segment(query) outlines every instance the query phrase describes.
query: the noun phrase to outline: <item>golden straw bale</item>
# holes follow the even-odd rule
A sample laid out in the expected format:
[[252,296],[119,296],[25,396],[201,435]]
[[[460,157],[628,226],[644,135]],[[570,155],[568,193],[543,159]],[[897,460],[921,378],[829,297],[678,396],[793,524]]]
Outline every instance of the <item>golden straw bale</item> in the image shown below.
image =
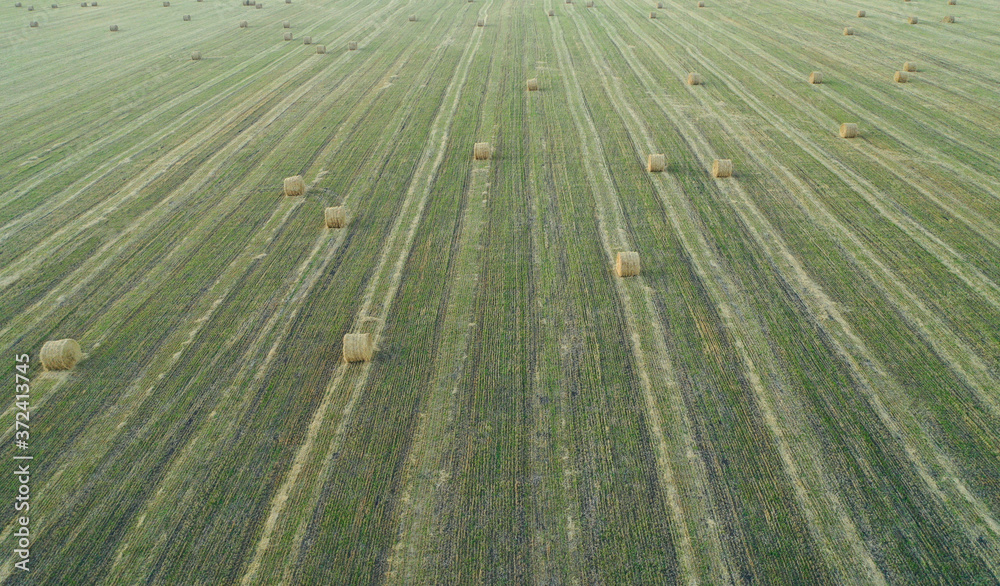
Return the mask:
[[528,91],[538,91],[539,87],[537,78],[532,78],[527,80],[527,87]]
[[854,29],[850,27],[845,27],[843,31],[843,35],[846,36],[850,36],[854,35]]
[[316,53],[319,54],[325,54],[326,50],[325,45],[317,45],[316,48]]
[[73,368],[82,358],[82,353],[79,344],[73,339],[62,339],[63,340],[49,341],[45,342],[41,348],[40,355],[42,365],[45,370],[68,370]]
[[304,194],[306,187],[302,176],[297,175],[295,176],[285,178],[283,184],[284,196],[300,196]]
[[862,18],[866,16],[866,14],[865,10],[859,10],[857,13],[857,17]]
[[586,3],[586,7],[590,8],[594,7],[594,1],[592,0],[588,0]]
[[324,215],[325,221],[327,228],[341,228],[345,227],[347,223],[346,208],[342,206],[337,206],[335,207],[329,207],[325,208]]
[[372,341],[372,337],[370,333],[357,333],[353,334],[345,334],[343,338],[343,360],[348,363],[365,361],[366,362],[371,360],[373,356],[374,348]]
[[474,146],[474,160],[487,160],[491,158],[491,148],[489,143],[485,142],[477,142]]
[[733,170],[733,164],[731,160],[727,159],[717,159],[713,161],[712,173],[713,177],[722,178],[731,177]]
[[308,45],[312,44],[312,41],[311,36],[304,36],[303,39],[303,43],[304,45]]
[[903,70],[907,72],[916,72],[917,70],[916,63],[914,62],[905,62],[903,65]]
[[288,29],[290,29],[290,21],[283,21],[283,25],[282,23],[283,28]]
[[248,21],[244,20],[241,20],[239,23],[239,28],[248,28]]
[[485,19],[483,18],[479,18],[477,21],[477,27],[484,27],[485,25]]
[[823,80],[822,72],[815,71],[810,73],[809,80],[809,84],[821,84]]
[[348,42],[348,50],[351,51],[357,50],[358,47],[357,42],[353,41],[349,41],[351,42]]
[[651,19],[656,19],[657,17],[656,13],[654,12],[650,12],[649,17]]
[[410,15],[408,19],[411,22],[415,22],[417,19],[416,15]]
[[201,60],[201,55],[199,51],[193,51],[191,55],[191,59],[194,60]]
[[918,24],[918,18],[914,16],[912,16],[907,18],[907,23],[913,25]]
[[908,76],[906,72],[902,71],[896,71],[894,77],[894,81],[898,83],[906,83],[908,80]]
[[616,272],[619,277],[637,276],[640,272],[640,261],[638,252],[632,251],[625,251],[617,253],[616,264]]
[[858,128],[857,124],[853,123],[843,123],[840,128],[840,136],[843,138],[853,138],[857,137],[858,133]]
[[705,3],[703,1],[699,1],[697,6],[700,8],[701,8],[705,7]]
[[548,16],[550,17],[554,16],[554,10],[551,10],[551,8],[548,12]]
[[955,19],[954,16],[948,15],[950,16],[945,16],[942,21],[942,22],[947,23],[955,23]]
[[647,160],[647,172],[664,172],[666,165],[666,161],[665,154],[649,154]]
[[702,84],[702,79],[700,75],[696,73],[692,72],[688,75],[687,81],[688,85],[698,85]]
[[285,41],[289,41],[293,40],[293,35],[291,32],[287,32],[283,34],[283,38]]

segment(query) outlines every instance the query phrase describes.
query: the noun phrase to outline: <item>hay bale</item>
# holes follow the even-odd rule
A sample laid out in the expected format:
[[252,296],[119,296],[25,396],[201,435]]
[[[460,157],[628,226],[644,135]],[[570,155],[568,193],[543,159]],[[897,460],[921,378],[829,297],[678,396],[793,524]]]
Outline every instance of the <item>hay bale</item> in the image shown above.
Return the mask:
[[572,4],[572,0],[565,0],[565,3],[568,4]]
[[58,4],[52,4],[51,7],[52,9],[56,9],[58,8]]
[[416,15],[410,15],[408,19],[410,23],[411,22],[415,22],[417,19]]
[[163,7],[168,7],[170,6],[170,2],[165,0],[162,2]]
[[261,9],[263,8],[263,4],[258,3],[254,5],[256,9]]
[[649,154],[647,160],[647,172],[662,172],[665,170],[666,164],[665,154]]
[[110,27],[110,31],[113,32],[117,32],[119,29],[118,25],[111,25]]
[[357,42],[351,41],[349,42],[348,43],[348,50],[351,51],[357,50]]
[[485,19],[481,18],[480,17],[477,21],[477,27],[484,27],[485,25]]
[[293,34],[290,32],[286,32],[283,36],[284,41],[289,41],[293,40]]
[[722,178],[731,177],[733,170],[733,165],[731,160],[727,159],[717,159],[713,161],[712,173],[713,177]]
[[617,253],[616,264],[616,272],[619,277],[639,276],[640,271],[640,261],[638,253],[634,251],[625,251]]
[[287,4],[291,4],[292,2],[292,0],[285,0],[286,5]]
[[290,21],[283,21],[283,25],[282,23],[283,28],[288,29],[290,29]]
[[947,4],[950,5],[956,5],[956,0],[948,0]]
[[809,84],[821,84],[823,80],[822,73],[814,71],[810,73],[809,80]]
[[284,178],[283,186],[284,196],[300,196],[304,194],[306,187],[302,176],[298,175],[295,176]]
[[704,8],[705,7],[705,3],[703,1],[699,1],[697,6],[700,8]]
[[15,5],[16,8],[20,8],[22,7],[22,3],[20,2],[16,2]]
[[532,78],[527,80],[527,87],[528,91],[538,91],[538,82],[537,78]]
[[551,10],[551,8],[548,12],[548,16],[551,17],[555,16],[554,15],[554,10]]
[[903,70],[907,72],[916,72],[917,68],[915,62],[905,62],[903,65]]
[[650,12],[649,17],[651,19],[656,19],[657,17],[656,13],[654,12]]
[[896,71],[894,77],[894,81],[898,83],[906,83],[908,80],[908,76],[906,72],[902,71]]
[[588,0],[586,3],[586,7],[589,8],[595,7],[594,6],[594,1],[592,0]]
[[91,7],[95,7],[99,5],[98,4],[97,2],[91,2],[90,5]]
[[40,25],[39,24],[38,21],[30,21],[29,23],[29,27],[36,28]]
[[842,123],[840,129],[840,136],[843,138],[853,138],[857,137],[858,133],[858,128],[857,124],[853,123]]
[[859,10],[857,13],[857,17],[862,18],[866,16],[866,14],[865,10]]
[[347,223],[346,210],[343,206],[337,206],[335,207],[329,207],[325,208],[324,213],[325,223],[328,228],[341,228],[345,227]]
[[489,143],[485,142],[477,142],[474,146],[474,160],[487,160],[491,158],[491,148]]
[[184,15],[182,18],[183,21],[191,21],[191,16],[189,15]]
[[371,360],[374,352],[374,347],[370,333],[358,333],[354,334],[345,334],[343,340],[343,360],[348,363],[357,362],[367,362]]
[[692,72],[688,75],[687,81],[688,85],[702,85],[702,79],[700,75],[696,73]]
[[908,16],[907,23],[913,25],[918,24],[918,18],[913,16],[909,17]]
[[42,365],[45,370],[68,370],[73,368],[82,358],[82,351],[76,340],[67,338],[62,340],[48,341],[43,344],[40,353]]
[[308,45],[312,44],[312,41],[311,36],[307,36],[303,37],[303,43],[304,45]]
[[317,45],[316,48],[316,53],[319,54],[325,54],[326,50],[325,45]]
[[658,2],[656,8],[659,9],[663,9],[664,7],[664,6],[662,2]]
[[948,15],[950,16],[945,16],[942,21],[942,22],[947,23],[955,23],[955,19],[954,16]]
[[239,21],[239,28],[248,28],[248,21],[244,20],[240,20],[242,21]]
[[85,8],[88,7],[88,3],[86,2],[82,2],[80,6]]
[[193,51],[191,55],[191,59],[197,61],[197,60],[201,60],[201,55],[199,51]]
[[850,27],[845,27],[843,31],[843,35],[846,36],[850,36],[854,35],[854,29]]

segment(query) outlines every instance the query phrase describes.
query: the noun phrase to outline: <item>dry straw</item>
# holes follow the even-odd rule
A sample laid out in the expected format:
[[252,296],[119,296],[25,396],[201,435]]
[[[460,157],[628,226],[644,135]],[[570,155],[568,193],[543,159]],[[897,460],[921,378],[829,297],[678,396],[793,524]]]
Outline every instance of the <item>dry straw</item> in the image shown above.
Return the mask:
[[239,22],[239,28],[248,28],[248,22],[249,21],[243,20]]
[[119,29],[118,25],[111,25],[110,27],[110,31],[113,32],[117,32]]
[[907,72],[914,72],[917,70],[916,63],[914,62],[905,62],[903,65],[903,70]]
[[528,91],[538,91],[539,87],[537,78],[532,78],[527,80],[527,87]]
[[637,276],[640,272],[640,261],[638,252],[632,251],[626,251],[617,253],[616,264],[616,272],[619,277]]
[[548,16],[551,17],[555,16],[554,15],[554,10],[551,10],[551,8],[548,12]]
[[699,1],[697,6],[700,8],[704,8],[705,7],[705,3],[703,1]]
[[22,7],[22,3],[20,2],[16,2],[15,5],[16,8],[20,8]]
[[319,54],[325,54],[326,50],[325,45],[317,45],[316,48],[316,53]]
[[658,2],[657,5],[657,9],[663,9],[664,7],[663,3],[662,2]]
[[484,27],[485,25],[485,19],[481,18],[480,17],[477,21],[477,27]]
[[348,50],[351,51],[357,50],[358,47],[357,42],[353,41],[349,41],[351,42],[348,42]]
[[29,23],[29,27],[37,28],[39,26],[38,21],[30,21]]
[[657,17],[656,13],[654,12],[650,12],[649,17],[651,19],[656,19]]
[[85,8],[88,7],[88,3],[86,2],[82,2],[80,6]]
[[191,55],[191,59],[197,61],[197,60],[201,60],[201,55],[199,51],[193,51]]
[[956,0],[948,0],[948,5],[956,5]]
[[341,228],[345,227],[347,223],[346,210],[343,206],[338,206],[334,207],[329,207],[325,208],[324,217],[327,228]]
[[305,184],[301,175],[294,176],[285,178],[283,184],[284,196],[300,196],[304,194],[305,190]]
[[809,80],[809,84],[821,84],[823,80],[822,73],[814,71],[810,73]]
[[285,41],[289,41],[293,40],[293,35],[291,32],[288,32],[284,33],[283,38]]
[[491,148],[489,143],[485,142],[477,142],[474,146],[474,160],[487,160],[491,158]]
[[908,76],[906,72],[902,71],[896,71],[894,77],[894,81],[898,83],[906,83],[908,80]]
[[858,133],[858,128],[857,124],[853,123],[842,123],[840,129],[840,136],[843,138],[853,138],[857,137]]
[[182,18],[183,21],[191,21],[191,16],[189,15],[184,15]]
[[733,170],[733,164],[731,160],[727,159],[717,159],[713,161],[712,172],[713,177],[722,178],[731,177]]
[[343,358],[345,362],[349,363],[353,362],[370,361],[373,355],[374,349],[372,338],[370,333],[358,333],[354,334],[345,334],[343,340]]
[[692,72],[688,75],[687,81],[688,85],[702,85],[702,79],[700,75],[696,73]]
[[408,19],[411,22],[415,22],[417,19],[416,15],[410,15]]
[[263,4],[258,3],[255,5],[256,9],[261,9],[263,8]]
[[647,160],[647,172],[664,172],[666,165],[666,161],[665,154],[649,154]]
[[908,16],[907,23],[913,25],[918,24],[918,18],[913,16],[909,17]]
[[288,21],[283,21],[283,28],[288,29],[290,29],[290,22]]
[[303,43],[304,45],[308,45],[312,44],[312,41],[311,36],[307,36],[303,37]]
[[942,22],[947,23],[952,23],[956,22],[954,16],[948,15],[950,16],[945,16],[942,21]]
[[288,4],[292,4],[292,0],[285,0],[285,3]]
[[849,36],[854,35],[854,29],[850,27],[845,27],[843,31],[843,35],[845,36]]
[[162,3],[163,7],[168,7],[170,6],[170,2],[169,1],[165,1]]
[[866,16],[866,14],[865,10],[859,10],[857,13],[857,17],[862,18]]
[[72,369],[82,358],[82,353],[79,344],[73,339],[63,339],[55,341],[48,341],[44,343],[41,349],[40,354],[42,365],[45,370],[65,370]]
[[587,8],[591,8],[594,7],[594,1],[592,0],[590,0],[586,2],[586,6]]

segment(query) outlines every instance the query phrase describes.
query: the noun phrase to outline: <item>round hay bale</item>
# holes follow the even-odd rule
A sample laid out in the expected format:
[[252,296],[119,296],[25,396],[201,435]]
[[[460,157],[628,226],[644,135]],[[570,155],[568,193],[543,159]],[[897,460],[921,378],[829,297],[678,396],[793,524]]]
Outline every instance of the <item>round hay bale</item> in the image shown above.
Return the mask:
[[477,21],[477,27],[484,27],[485,25],[485,19],[481,18],[480,17]]
[[908,16],[907,23],[913,25],[918,24],[918,18],[913,16],[909,17]]
[[722,178],[731,177],[733,170],[733,165],[731,160],[727,159],[717,159],[713,161],[712,173],[713,177]]
[[255,6],[256,9],[261,9],[263,8],[263,4],[257,3]]
[[809,84],[821,84],[823,80],[822,73],[814,71],[810,73],[809,80]]
[[289,41],[293,40],[293,34],[290,32],[286,32],[283,36],[284,41]]
[[288,4],[292,4],[292,0],[285,0],[285,3]]
[[353,41],[349,41],[351,42],[348,42],[348,50],[351,51],[357,50],[357,42]]
[[311,36],[307,36],[303,37],[303,43],[304,45],[308,45],[312,44],[312,41]]
[[168,7],[170,6],[170,2],[165,0],[162,2],[163,7]]
[[416,15],[410,15],[408,19],[409,22],[415,22],[417,19]]
[[29,23],[29,27],[36,28],[40,25],[39,24],[38,21],[30,21]]
[[244,20],[240,20],[242,21],[239,21],[239,28],[248,28],[248,21]]
[[86,2],[82,2],[80,6],[85,8],[88,7],[88,3]]
[[97,2],[91,2],[90,5],[91,7],[95,7],[99,5],[98,4]]
[[666,164],[665,154],[649,154],[647,160],[647,172],[662,172],[665,170]]
[[346,226],[347,222],[346,209],[342,206],[338,206],[325,208],[324,213],[325,224],[327,228],[342,228]]
[[20,8],[22,7],[22,3],[20,2],[16,2],[15,5],[16,8]]
[[854,35],[854,29],[850,27],[845,27],[843,31],[843,35],[846,36],[850,36]]
[[532,78],[527,80],[527,87],[528,91],[538,91],[538,82],[537,78]]
[[551,10],[551,8],[548,12],[548,16],[551,17],[555,16],[554,15],[554,10]]
[[947,23],[955,23],[955,19],[954,16],[948,15],[950,16],[945,16],[942,21],[942,22]]
[[119,29],[118,25],[110,25],[110,31],[113,32],[117,32]]
[[52,4],[51,7],[52,9],[56,9],[58,8],[58,4]]
[[903,65],[903,70],[907,72],[916,72],[917,70],[916,63],[914,62],[905,62]]
[[688,75],[687,81],[688,85],[702,85],[702,79],[700,75],[696,73],[692,72]]
[[634,251],[626,251],[617,253],[616,264],[616,272],[619,277],[623,277],[638,276],[640,272],[640,263],[639,254]]
[[697,6],[700,8],[704,8],[705,7],[705,3],[703,1],[699,1]]
[[183,21],[191,21],[191,16],[189,15],[184,15],[182,18]]
[[658,2],[656,8],[659,9],[663,9],[664,7],[664,6],[662,2]]
[[73,368],[82,358],[82,353],[79,344],[73,339],[67,339],[48,341],[43,344],[40,353],[42,365],[45,370],[68,370]]
[[325,54],[326,50],[325,45],[317,45],[316,48],[316,53],[319,54]]
[[491,158],[491,148],[489,143],[485,142],[477,142],[474,146],[474,160],[487,160]]
[[290,22],[288,21],[283,21],[283,28],[288,29],[290,29]]
[[657,17],[656,13],[654,12],[650,12],[649,17],[651,19],[656,19]]
[[592,0],[588,0],[586,3],[586,7],[589,8],[595,7],[594,6],[594,1]]
[[950,5],[956,5],[956,0],[948,0],[947,4]]
[[843,138],[853,138],[857,137],[858,133],[858,128],[857,124],[853,123],[842,123],[840,129],[840,136]]
[[370,333],[358,333],[354,334],[345,334],[343,340],[343,360],[348,363],[357,362],[368,362],[373,358],[374,347]]
[[865,10],[859,10],[857,13],[857,17],[862,18],[866,16],[866,14]]
[[572,0],[565,0],[565,3],[568,4],[572,4]]
[[304,194],[306,187],[302,176],[297,175],[295,176],[285,178],[283,182],[283,190],[285,196],[300,196]]
[[191,59],[197,61],[197,60],[201,60],[201,55],[199,51],[193,51],[191,55]]
[[908,80],[908,76],[906,72],[902,71],[896,71],[894,77],[894,81],[898,83],[906,83]]

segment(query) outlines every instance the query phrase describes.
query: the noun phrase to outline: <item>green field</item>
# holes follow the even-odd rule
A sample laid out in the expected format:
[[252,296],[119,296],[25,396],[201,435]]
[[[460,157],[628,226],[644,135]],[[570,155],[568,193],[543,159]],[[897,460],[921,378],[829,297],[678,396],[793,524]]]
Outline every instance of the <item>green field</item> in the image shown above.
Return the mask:
[[[265,0],[262,9],[223,0],[98,0],[98,6],[2,1],[0,19],[0,372],[5,383],[0,461],[0,579],[3,584],[999,584],[1000,572],[1000,10],[992,0],[773,0],[690,0],[572,0]],[[26,450],[15,446],[15,355],[30,354],[30,439]],[[86,356],[71,372],[44,371],[38,357],[43,341],[76,338]],[[377,347],[372,362],[344,364],[341,338],[352,331],[372,333]],[[31,454],[30,512],[15,512],[15,457]],[[620,279],[613,268],[618,251],[638,251],[642,274]],[[30,516],[30,573],[17,568],[18,526]],[[297,174],[309,185],[303,197],[284,197],[281,180]],[[324,207],[347,207],[347,227],[326,229]],[[732,159],[733,177],[712,177],[714,159]],[[646,172],[650,153],[666,154],[665,173]],[[905,61],[917,64],[907,84],[892,80]],[[475,142],[490,142],[492,159],[473,160]],[[845,121],[858,124],[858,138],[839,138]]]

